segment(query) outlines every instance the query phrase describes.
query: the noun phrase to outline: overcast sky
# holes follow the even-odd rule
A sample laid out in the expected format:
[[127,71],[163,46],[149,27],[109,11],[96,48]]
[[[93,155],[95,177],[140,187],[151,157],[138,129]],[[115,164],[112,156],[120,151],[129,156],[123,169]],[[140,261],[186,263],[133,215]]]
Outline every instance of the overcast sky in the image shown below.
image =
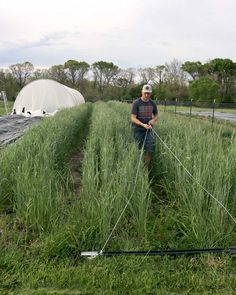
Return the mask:
[[169,62],[175,58],[183,62],[188,60],[205,62],[216,57],[229,58],[236,62],[236,27],[235,22],[236,0],[120,0],[116,1],[110,0],[43,0],[38,1],[30,0],[0,0],[0,67],[7,67],[12,64],[27,61],[32,62],[35,67],[48,67],[58,64],[62,64],[69,59],[88,62],[90,64],[99,60],[111,61],[122,68],[152,67]]

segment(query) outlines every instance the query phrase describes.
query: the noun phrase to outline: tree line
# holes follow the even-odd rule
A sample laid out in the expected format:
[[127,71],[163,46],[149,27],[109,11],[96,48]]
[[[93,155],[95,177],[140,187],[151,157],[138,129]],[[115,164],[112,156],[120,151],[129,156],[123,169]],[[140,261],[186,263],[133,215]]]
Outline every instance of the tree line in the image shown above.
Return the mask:
[[198,102],[210,102],[214,99],[218,102],[236,102],[236,63],[230,59],[216,58],[203,63],[196,61],[187,61],[183,63],[175,59],[168,63],[151,67],[135,69],[133,68],[122,69],[112,62],[102,61],[97,61],[90,65],[86,61],[68,60],[64,64],[54,65],[47,69],[35,69],[33,64],[28,61],[11,65],[6,69],[0,69],[0,91],[6,91],[8,99],[14,100],[20,90],[28,83],[36,79],[52,79],[80,91],[87,101],[105,100],[132,100],[140,95],[141,85],[148,83],[153,84],[153,98],[160,100],[173,100],[177,98],[181,101],[193,99]]

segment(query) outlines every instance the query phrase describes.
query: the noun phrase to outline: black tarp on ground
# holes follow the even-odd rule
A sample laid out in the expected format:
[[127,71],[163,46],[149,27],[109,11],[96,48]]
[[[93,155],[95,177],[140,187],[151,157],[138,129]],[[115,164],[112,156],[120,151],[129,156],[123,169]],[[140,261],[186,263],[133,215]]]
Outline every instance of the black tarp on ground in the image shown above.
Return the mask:
[[28,117],[17,115],[10,115],[6,116],[0,117],[0,147],[6,144],[8,144],[20,137],[27,128],[32,125],[42,120],[42,117]]

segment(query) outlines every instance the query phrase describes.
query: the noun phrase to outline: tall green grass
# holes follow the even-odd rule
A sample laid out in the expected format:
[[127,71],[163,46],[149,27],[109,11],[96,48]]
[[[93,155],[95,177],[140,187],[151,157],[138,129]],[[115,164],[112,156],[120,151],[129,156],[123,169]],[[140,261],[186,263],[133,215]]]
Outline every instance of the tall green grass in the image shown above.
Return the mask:
[[[4,103],[1,99],[0,101],[0,116],[5,116],[7,115]],[[8,114],[10,114],[12,110],[14,102],[12,101],[8,101]]]
[[[163,195],[156,207],[164,207],[165,213],[172,216],[166,217],[162,220],[168,222],[164,230],[171,228],[177,244],[189,247],[225,245],[234,241],[234,235],[235,223],[226,211],[219,205],[219,201],[236,218],[236,140],[234,130],[222,124],[217,126],[213,129],[210,123],[195,120],[191,122],[185,117],[177,117],[166,113],[161,115],[159,120],[155,127],[158,134],[167,144],[193,176],[195,180],[190,177],[179,163],[161,142],[156,138],[157,146],[153,161],[152,160],[151,175],[155,177],[152,181],[156,193]],[[110,103],[120,114],[123,113],[126,117],[130,115],[130,106],[125,104]],[[152,223],[157,224],[156,233],[157,237],[160,230],[160,220],[164,217],[160,215],[155,217]],[[218,202],[208,195],[199,185],[199,183],[216,198]],[[158,181],[157,185],[154,181]],[[162,210],[159,214],[163,214]]]
[[80,143],[85,133],[90,115],[91,109],[91,105],[85,104],[75,108],[61,111],[53,117],[45,119],[42,123],[35,127],[32,127],[21,139],[2,150],[0,154],[1,179],[0,202],[0,208],[6,205],[13,207],[17,220],[29,230],[43,231],[58,221],[61,206],[70,193],[70,172],[66,163],[72,152]]
[[190,124],[186,119],[165,114],[161,118],[156,129],[159,135],[179,158],[182,163],[189,171],[193,175],[194,179],[190,177],[179,163],[163,145],[160,141],[157,140],[158,144],[157,155],[159,166],[156,173],[162,173],[165,184],[165,188],[171,201],[175,203],[176,216],[173,217],[178,225],[183,241],[193,246],[210,246],[223,245],[232,242],[235,226],[234,222],[223,208],[199,186],[199,182],[207,190],[235,216],[236,210],[236,150],[235,139],[233,135],[227,139],[222,138],[222,130],[220,129],[214,131],[200,123]]
[[[90,133],[85,148],[82,169],[82,188],[80,197],[81,201],[75,215],[78,216],[77,221],[77,227],[79,232],[77,237],[79,246],[81,247],[81,241],[79,237],[83,236],[83,245],[95,249],[102,247],[112,230],[129,199],[134,189],[133,195],[128,206],[108,244],[109,248],[112,241],[119,247],[119,237],[124,236],[128,239],[127,235],[138,236],[145,240],[148,208],[150,204],[150,192],[148,176],[144,170],[142,158],[140,168],[137,172],[138,163],[140,158],[140,152],[133,141],[129,124],[129,117],[127,121],[117,112],[104,103],[99,102],[94,105],[91,120]],[[137,183],[133,183],[138,172]]]

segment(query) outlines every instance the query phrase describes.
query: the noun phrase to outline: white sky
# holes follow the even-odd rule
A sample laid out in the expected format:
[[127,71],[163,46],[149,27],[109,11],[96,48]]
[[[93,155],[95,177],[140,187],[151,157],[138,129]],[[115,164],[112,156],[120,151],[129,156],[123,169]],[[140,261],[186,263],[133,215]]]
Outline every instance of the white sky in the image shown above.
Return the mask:
[[79,61],[85,61],[91,64],[99,60],[111,61],[122,68],[135,68],[161,65],[171,61],[175,58],[183,62],[188,60],[205,62],[210,59],[220,57],[236,60],[236,27],[235,22],[236,0],[121,0],[117,1],[107,0],[0,0],[0,67],[7,67],[12,64],[20,62],[29,61],[33,63],[35,67],[48,67],[58,64],[62,64],[69,59],[75,59]]

